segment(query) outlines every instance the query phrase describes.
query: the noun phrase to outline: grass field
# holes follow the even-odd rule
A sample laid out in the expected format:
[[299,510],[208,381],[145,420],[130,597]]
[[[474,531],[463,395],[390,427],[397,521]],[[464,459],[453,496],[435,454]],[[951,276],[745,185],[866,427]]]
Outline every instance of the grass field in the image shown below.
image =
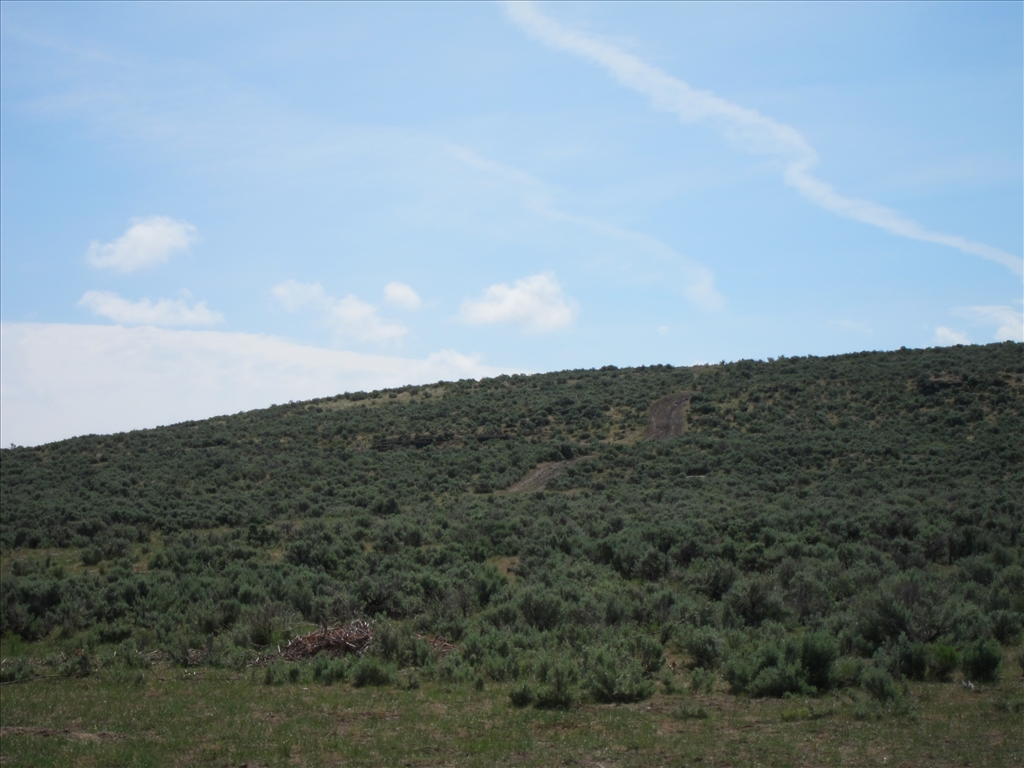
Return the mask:
[[682,672],[650,700],[634,705],[583,705],[565,712],[512,708],[506,685],[472,686],[425,682],[416,690],[292,684],[266,686],[261,668],[242,673],[157,666],[147,670],[110,670],[83,679],[43,678],[2,686],[0,756],[3,766],[282,766],[301,765],[492,766],[758,766],[1024,766],[1024,684],[1014,671],[997,683],[970,689],[957,682],[910,684],[913,709],[905,714],[884,713],[878,719],[857,717],[857,700],[844,692],[816,699],[752,699],[727,693],[721,680],[710,694],[692,694]]

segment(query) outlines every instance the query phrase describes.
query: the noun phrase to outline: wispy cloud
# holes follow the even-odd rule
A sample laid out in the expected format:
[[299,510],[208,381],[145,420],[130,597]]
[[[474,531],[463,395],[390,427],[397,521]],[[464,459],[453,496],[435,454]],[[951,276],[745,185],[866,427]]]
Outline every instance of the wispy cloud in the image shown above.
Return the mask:
[[966,333],[942,326],[940,326],[935,329],[934,341],[937,346],[951,346],[959,344],[970,344],[971,342]]
[[191,326],[207,326],[216,324],[224,320],[223,314],[209,309],[203,300],[189,306],[186,300],[161,299],[155,302],[147,298],[133,302],[113,292],[87,291],[78,302],[79,306],[89,309],[96,314],[126,325],[148,325],[178,327]]
[[422,305],[422,301],[420,297],[413,288],[406,284],[398,282],[392,282],[385,286],[384,291],[384,296],[386,301],[391,304],[407,310],[414,310],[419,309]]
[[562,289],[553,272],[547,272],[517,280],[514,285],[496,284],[488,287],[481,298],[464,302],[460,314],[462,320],[468,324],[477,325],[500,323],[515,323],[530,331],[542,333],[556,330],[572,323],[579,311],[575,301],[563,295]]
[[994,339],[998,341],[1010,340],[1017,341],[1024,341],[1024,313],[1009,306],[973,306],[971,307],[960,307],[953,310],[954,315],[974,320],[980,323],[990,325],[996,325],[997,329],[994,334]]
[[328,295],[319,283],[305,284],[290,279],[272,288],[272,293],[285,308],[293,312],[307,308],[319,313],[322,319],[335,333],[367,342],[384,342],[398,340],[409,331],[404,325],[386,322],[379,317],[374,306],[351,295],[339,299]]
[[89,433],[110,433],[208,417],[343,392],[482,377],[524,371],[485,365],[480,358],[445,349],[421,359],[365,354],[295,344],[279,338],[254,334],[99,325],[5,323],[0,324],[0,404],[4,416],[0,424],[2,444],[32,445]]
[[1024,262],[1021,258],[994,247],[956,235],[933,231],[895,210],[870,201],[843,196],[827,183],[815,177],[812,171],[818,160],[817,153],[800,132],[757,111],[728,101],[709,91],[699,90],[611,44],[586,34],[567,28],[544,14],[531,2],[505,2],[503,6],[508,17],[527,33],[552,48],[569,52],[600,64],[620,84],[648,97],[655,108],[675,114],[684,123],[711,121],[717,124],[729,140],[748,152],[774,157],[783,164],[783,180],[812,202],[834,213],[911,239],[943,245],[1002,264],[1018,275],[1024,274]]
[[86,259],[91,266],[98,268],[107,268],[126,273],[167,261],[174,253],[186,250],[197,238],[197,230],[193,225],[164,216],[151,216],[132,219],[128,230],[117,240],[107,243],[92,242],[87,250]]
[[[714,271],[695,260],[679,253],[658,239],[644,233],[619,227],[594,218],[567,213],[555,205],[553,192],[544,182],[525,172],[486,158],[466,148],[452,145],[448,149],[451,155],[472,168],[500,179],[523,190],[524,207],[539,216],[575,225],[602,237],[628,244],[632,252],[639,252],[651,255],[664,265],[669,265],[678,271],[681,284],[676,287],[690,301],[705,310],[714,311],[723,309],[726,303],[725,297],[716,289]],[[674,278],[662,267],[658,272],[662,281],[673,282]]]

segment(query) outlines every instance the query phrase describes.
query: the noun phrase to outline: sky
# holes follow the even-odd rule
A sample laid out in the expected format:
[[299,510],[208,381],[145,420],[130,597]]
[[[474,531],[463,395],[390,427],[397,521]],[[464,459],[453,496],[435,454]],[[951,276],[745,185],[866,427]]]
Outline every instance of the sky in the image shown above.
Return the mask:
[[916,3],[2,3],[0,20],[0,444],[34,445],[79,435],[145,428],[344,392],[521,372],[661,364],[681,365],[1024,339],[1022,264],[1024,245],[1024,3]]

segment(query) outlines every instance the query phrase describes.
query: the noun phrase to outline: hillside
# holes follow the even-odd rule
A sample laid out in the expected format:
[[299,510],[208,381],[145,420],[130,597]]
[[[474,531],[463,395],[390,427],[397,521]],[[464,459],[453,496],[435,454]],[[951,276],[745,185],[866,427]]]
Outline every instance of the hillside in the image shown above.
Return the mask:
[[[880,707],[900,701],[899,679],[944,679],[962,667],[974,680],[997,674],[999,647],[1018,643],[1024,621],[1024,345],[1005,344],[698,366],[583,370],[347,394],[163,428],[2,450],[2,631],[47,648],[78,648],[86,671],[105,647],[139,653],[157,650],[175,663],[242,668],[305,625],[377,619],[372,658],[386,681],[415,671],[427,680],[515,682],[522,705],[569,706],[574,700],[629,701],[649,697],[666,658],[721,677],[733,691],[768,697],[863,685]],[[342,679],[365,661],[342,658],[333,673]],[[291,673],[296,681],[327,674],[323,664]],[[456,648],[447,655],[435,653],[437,637]]]

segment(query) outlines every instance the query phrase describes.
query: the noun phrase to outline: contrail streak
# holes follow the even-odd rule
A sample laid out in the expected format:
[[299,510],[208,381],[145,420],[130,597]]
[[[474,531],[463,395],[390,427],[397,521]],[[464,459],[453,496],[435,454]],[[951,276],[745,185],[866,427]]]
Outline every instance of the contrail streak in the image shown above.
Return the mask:
[[650,98],[654,108],[675,114],[684,124],[713,119],[719,123],[728,137],[750,152],[777,157],[785,163],[783,181],[813,203],[836,214],[912,239],[946,246],[999,263],[1018,275],[1024,274],[1024,260],[1003,250],[956,235],[933,231],[897,211],[868,200],[845,197],[810,172],[818,161],[817,153],[797,130],[751,109],[732,103],[710,92],[695,89],[685,82],[608,43],[567,28],[544,14],[531,2],[503,2],[506,16],[530,35],[552,48],[569,52],[598,63],[620,84]]

